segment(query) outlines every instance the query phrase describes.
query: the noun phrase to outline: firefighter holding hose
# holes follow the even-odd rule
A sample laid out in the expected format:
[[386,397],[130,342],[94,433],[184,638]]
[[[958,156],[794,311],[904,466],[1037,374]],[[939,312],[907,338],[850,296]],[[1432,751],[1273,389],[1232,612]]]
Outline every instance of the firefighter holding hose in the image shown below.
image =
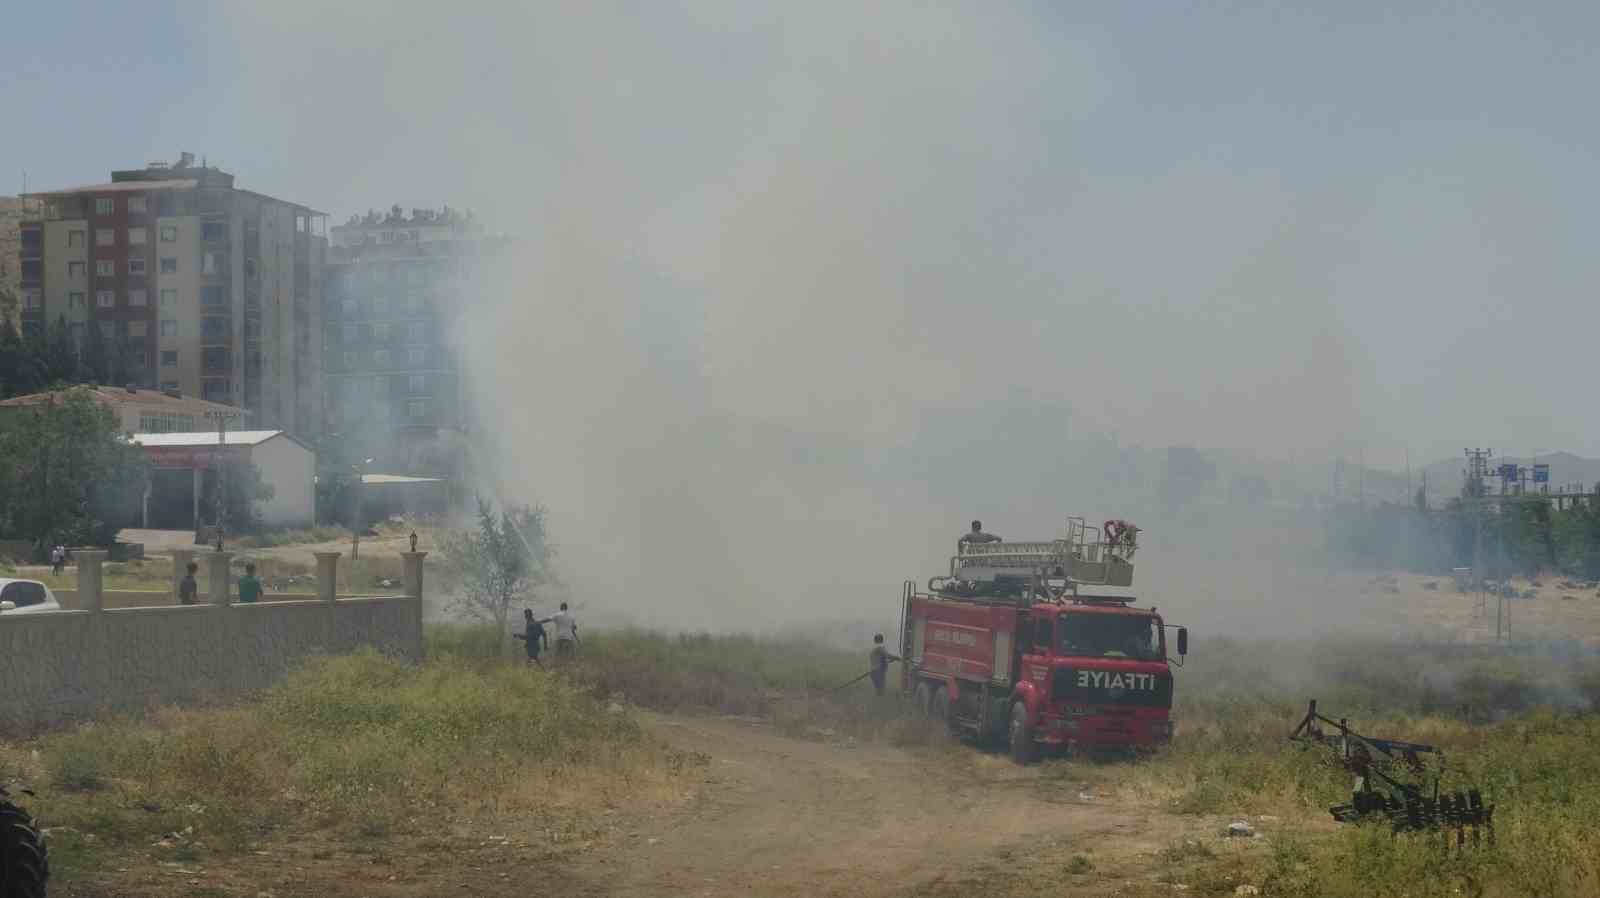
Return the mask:
[[884,636],[880,633],[874,635],[874,646],[870,653],[870,665],[869,674],[877,696],[884,696],[888,666],[892,662],[900,662],[901,658],[889,652],[884,645]]

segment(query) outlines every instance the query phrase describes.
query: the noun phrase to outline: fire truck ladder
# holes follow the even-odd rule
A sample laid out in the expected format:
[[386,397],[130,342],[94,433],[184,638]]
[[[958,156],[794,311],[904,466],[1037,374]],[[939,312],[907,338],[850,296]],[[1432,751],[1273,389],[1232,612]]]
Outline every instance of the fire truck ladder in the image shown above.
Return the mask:
[[1090,528],[1082,517],[1070,517],[1066,537],[1046,542],[1013,542],[961,543],[950,561],[950,577],[955,580],[990,581],[1002,577],[1026,577],[1034,575],[1063,578],[1077,584],[1115,586],[1131,586],[1133,570],[1132,558],[1137,550],[1137,529],[1130,529],[1114,543],[1102,537],[1103,528]]

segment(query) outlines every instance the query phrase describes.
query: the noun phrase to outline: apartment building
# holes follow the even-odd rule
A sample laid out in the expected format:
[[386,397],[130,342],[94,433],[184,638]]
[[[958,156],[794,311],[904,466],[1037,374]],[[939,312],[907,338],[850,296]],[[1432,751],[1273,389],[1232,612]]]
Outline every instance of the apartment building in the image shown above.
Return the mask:
[[374,461],[371,469],[459,479],[464,469],[464,436],[470,425],[471,412],[463,392],[460,362],[463,350],[454,337],[456,319],[471,304],[475,281],[503,243],[487,239],[470,215],[413,208],[409,216],[396,206],[387,213],[371,213],[331,228],[329,256],[324,278],[324,325],[325,433],[338,434],[347,458]]
[[132,384],[245,408],[256,426],[316,438],[321,426],[321,295],[327,248],[325,215],[310,208],[234,187],[233,174],[195,163],[186,152],[178,161],[111,173],[111,182],[30,194],[38,213],[22,223],[20,233],[22,320],[25,331],[41,332],[62,321],[80,342],[90,335],[106,341]]

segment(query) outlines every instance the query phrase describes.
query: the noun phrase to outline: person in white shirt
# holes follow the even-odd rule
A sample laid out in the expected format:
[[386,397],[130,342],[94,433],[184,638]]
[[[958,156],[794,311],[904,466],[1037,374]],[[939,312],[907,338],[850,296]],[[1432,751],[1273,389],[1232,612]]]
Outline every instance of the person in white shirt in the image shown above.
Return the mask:
[[563,602],[560,606],[560,610],[553,616],[552,621],[555,632],[555,654],[557,659],[573,657],[578,641],[577,627],[575,619],[568,609],[567,603]]

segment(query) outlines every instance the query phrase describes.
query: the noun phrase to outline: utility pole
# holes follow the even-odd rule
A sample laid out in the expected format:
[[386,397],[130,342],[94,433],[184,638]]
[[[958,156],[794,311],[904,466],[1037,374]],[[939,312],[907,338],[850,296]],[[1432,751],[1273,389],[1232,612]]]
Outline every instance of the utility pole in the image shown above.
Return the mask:
[[214,524],[215,528],[215,551],[222,552],[224,545],[225,515],[225,486],[226,482],[225,469],[225,433],[228,420],[239,415],[235,410],[206,410],[204,417],[215,420],[218,434],[217,445],[213,466],[216,495]]
[[[1472,576],[1480,593],[1486,597],[1486,588],[1483,567],[1483,516],[1486,499],[1486,489],[1484,481],[1487,477],[1492,450],[1478,449],[1466,449],[1464,452],[1467,464],[1463,489],[1465,501],[1472,507],[1474,536],[1472,564]],[[1500,596],[1497,601],[1496,634],[1497,641],[1501,639],[1504,598]]]

